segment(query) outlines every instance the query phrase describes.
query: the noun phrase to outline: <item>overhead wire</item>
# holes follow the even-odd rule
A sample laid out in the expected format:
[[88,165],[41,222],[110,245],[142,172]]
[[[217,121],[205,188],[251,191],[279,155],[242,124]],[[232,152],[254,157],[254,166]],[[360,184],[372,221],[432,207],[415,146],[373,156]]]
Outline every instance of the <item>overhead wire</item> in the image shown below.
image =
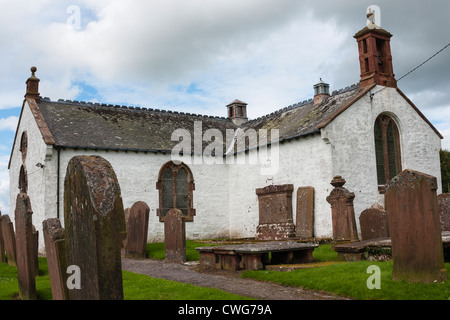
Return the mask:
[[[397,80],[397,82],[401,80],[419,68],[425,64],[436,56],[450,46],[450,43],[448,43],[441,49],[435,53],[416,67],[412,69]],[[383,88],[375,92],[370,94],[370,98],[372,99],[374,95],[382,91],[388,87],[383,87]]]

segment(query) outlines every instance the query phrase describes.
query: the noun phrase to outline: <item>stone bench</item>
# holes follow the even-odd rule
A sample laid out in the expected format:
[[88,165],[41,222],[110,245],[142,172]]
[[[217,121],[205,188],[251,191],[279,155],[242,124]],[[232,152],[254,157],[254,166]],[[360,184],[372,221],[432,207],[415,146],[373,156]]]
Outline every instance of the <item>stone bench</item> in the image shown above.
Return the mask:
[[374,239],[366,240],[337,245],[333,248],[338,254],[338,259],[346,261],[357,261],[366,259],[365,254],[368,249],[376,249],[374,248],[382,249],[391,250],[391,242],[390,238],[378,238]]
[[[239,270],[263,270],[267,264],[283,264],[306,263],[314,261],[312,254],[313,250],[319,245],[312,243],[301,243],[290,241],[271,241],[266,242],[242,244],[212,247],[200,247],[196,248],[200,255],[200,264],[204,266],[213,267],[220,269]],[[269,259],[269,252],[271,256]]]

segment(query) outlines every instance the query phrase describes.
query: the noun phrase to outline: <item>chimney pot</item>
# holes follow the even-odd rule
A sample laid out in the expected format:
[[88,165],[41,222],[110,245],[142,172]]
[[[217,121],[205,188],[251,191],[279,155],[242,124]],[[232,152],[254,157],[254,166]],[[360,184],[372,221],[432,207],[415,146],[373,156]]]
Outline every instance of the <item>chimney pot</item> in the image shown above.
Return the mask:
[[227,105],[228,111],[228,118],[232,120],[232,122],[238,126],[240,126],[248,121],[247,112],[247,103],[241,101],[237,99]]
[[39,87],[39,83],[40,79],[35,76],[35,73],[38,69],[34,66],[30,68],[31,73],[32,73],[30,77],[27,79],[26,84],[26,91],[25,98],[30,98],[35,99],[39,104],[40,100]]
[[330,96],[329,89],[329,84],[324,82],[321,77],[320,80],[317,84],[314,85],[314,104],[319,104],[323,102],[324,100]]

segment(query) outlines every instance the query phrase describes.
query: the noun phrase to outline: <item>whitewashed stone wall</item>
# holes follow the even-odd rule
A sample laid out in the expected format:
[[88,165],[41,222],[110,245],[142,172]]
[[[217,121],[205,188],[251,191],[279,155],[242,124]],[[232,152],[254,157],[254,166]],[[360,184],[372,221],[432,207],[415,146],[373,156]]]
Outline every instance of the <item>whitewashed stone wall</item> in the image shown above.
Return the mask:
[[[161,167],[167,162],[171,160],[170,154],[160,154],[136,152],[92,151],[67,149],[61,151],[60,200],[60,214],[63,219],[63,191],[64,181],[67,165],[71,158],[78,155],[97,155],[101,156],[110,162],[117,176],[120,185],[124,208],[129,208],[137,201],[144,201],[150,206],[149,229],[148,239],[151,242],[164,240],[164,226],[155,212],[159,205],[159,192],[156,188],[156,184]],[[228,237],[228,188],[225,167],[190,164],[190,168],[194,177],[195,187],[193,195],[196,214],[194,221],[186,224],[186,234],[189,239],[204,238],[213,238]],[[56,194],[56,187],[53,192]]]
[[[376,202],[384,206],[384,196],[378,193],[375,152],[374,131],[375,120],[381,113],[385,113],[395,120],[399,130],[401,146],[402,169],[411,169],[423,172],[437,177],[438,183],[438,194],[441,193],[441,180],[439,154],[441,143],[440,139],[434,131],[420,116],[406,100],[394,88],[387,88],[373,96],[372,102],[369,93],[341,114],[326,127],[323,134],[327,136],[331,144],[333,162],[332,169],[332,175],[342,175],[347,182],[345,186],[350,191],[355,193],[354,205],[358,228],[359,224],[358,219],[361,212]],[[371,91],[376,92],[383,88],[378,86]]]
[[331,213],[329,205],[326,201],[326,197],[332,189],[329,183],[332,179],[331,166],[331,147],[322,140],[320,133],[284,143],[279,145],[279,168],[275,174],[267,175],[261,174],[260,166],[230,165],[229,175],[230,203],[230,237],[254,237],[259,222],[258,201],[255,188],[261,188],[269,185],[294,184],[294,191],[292,195],[293,220],[295,225],[296,201],[296,192],[299,187],[312,186],[315,190],[315,220],[314,224],[315,236],[320,237],[328,237],[332,235],[331,224]]
[[[28,145],[25,163],[28,177],[28,194],[30,198],[32,210],[33,210],[32,220],[37,230],[42,230],[42,222],[47,214],[45,201],[46,187],[49,185],[45,182],[50,168],[46,167],[42,168],[35,166],[39,163],[46,165],[47,152],[52,152],[44,142],[43,138],[27,103],[25,103],[17,133],[9,171],[10,179],[10,218],[13,223],[15,219],[14,214],[17,194],[21,191],[18,189],[20,170],[22,163],[22,155],[20,151],[20,143],[23,132],[27,131]],[[41,245],[43,245],[42,231],[40,232]]]
[[[438,177],[438,195],[441,191],[439,152],[441,140],[430,127],[395,89],[388,88],[373,96],[373,101],[368,94],[341,114],[319,133],[280,144],[278,156],[278,170],[269,174],[263,171],[258,151],[254,150],[247,154],[247,164],[238,164],[236,158],[233,164],[207,164],[192,158],[188,164],[194,176],[195,188],[193,195],[196,214],[193,222],[185,224],[188,239],[254,237],[259,221],[258,202],[255,190],[269,185],[293,184],[292,205],[294,223],[296,208],[296,192],[299,187],[312,186],[315,190],[315,205],[314,228],[316,237],[332,237],[331,209],[326,199],[332,189],[330,182],[335,175],[342,175],[347,181],[346,187],[355,194],[354,208],[359,229],[358,217],[361,212],[375,203],[384,204],[384,196],[378,193],[373,133],[375,120],[380,113],[387,113],[398,123],[401,145],[402,169],[413,169]],[[117,174],[125,209],[137,201],[144,201],[150,206],[149,232],[148,237],[149,242],[162,241],[164,237],[164,227],[155,213],[159,203],[159,196],[156,184],[160,168],[172,158],[168,154],[62,149],[60,153],[59,192],[59,213],[64,225],[64,182],[67,165],[71,158],[78,155],[100,155],[110,162]],[[10,169],[11,191],[11,211],[13,219],[21,163],[20,140],[23,130],[28,132],[28,150],[26,164],[28,172],[28,188],[33,210],[33,222],[40,233],[40,251],[44,249],[42,233],[42,220],[56,216],[57,201],[58,151],[45,143],[29,108],[25,105],[17,135]],[[256,164],[248,164],[248,160],[253,155],[257,160]],[[43,169],[36,167],[37,162],[45,164]],[[274,150],[269,149],[266,154],[271,155]],[[373,93],[383,87],[376,87]]]

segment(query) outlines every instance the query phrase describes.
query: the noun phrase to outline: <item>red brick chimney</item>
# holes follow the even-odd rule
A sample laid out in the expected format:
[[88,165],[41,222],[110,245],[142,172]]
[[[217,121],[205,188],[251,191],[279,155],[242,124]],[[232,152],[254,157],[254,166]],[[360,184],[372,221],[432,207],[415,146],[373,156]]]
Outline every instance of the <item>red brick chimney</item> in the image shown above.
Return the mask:
[[40,102],[39,85],[40,78],[39,80],[35,75],[36,70],[37,72],[37,68],[33,66],[30,70],[32,72],[31,76],[27,79],[26,84],[26,91],[25,98],[30,98],[35,99],[38,104]]
[[374,83],[378,85],[389,87],[397,87],[397,83],[394,76],[390,44],[390,40],[392,34],[376,25],[372,23],[366,27],[359,31],[354,36],[358,43],[360,66],[361,72],[360,87],[367,87]]
[[236,99],[234,101],[227,105],[228,111],[228,118],[230,118],[235,125],[240,126],[248,121],[247,112],[247,103],[241,101]]

